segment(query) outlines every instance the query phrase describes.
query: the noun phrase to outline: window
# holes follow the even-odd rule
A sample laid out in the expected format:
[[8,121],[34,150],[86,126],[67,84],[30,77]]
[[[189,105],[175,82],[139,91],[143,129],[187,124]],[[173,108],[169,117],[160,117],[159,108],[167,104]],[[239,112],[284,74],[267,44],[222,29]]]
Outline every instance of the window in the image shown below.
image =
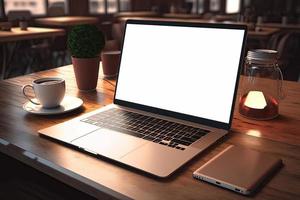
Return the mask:
[[220,0],[210,0],[209,10],[214,12],[219,11],[220,11],[221,7],[221,3]]
[[192,4],[191,11],[191,13],[198,14],[204,13],[204,1],[206,0],[186,0],[184,1],[188,4]]
[[46,15],[46,0],[4,0],[4,6],[6,15],[9,11],[18,10],[28,10],[30,11],[32,15]]
[[123,11],[130,11],[131,9],[131,4],[130,0],[120,0],[120,9],[118,10]]
[[240,10],[240,0],[226,0],[226,13],[230,14],[231,13],[238,13]]
[[64,15],[69,13],[68,0],[48,0],[48,15],[53,15],[51,16],[60,15]]
[[105,0],[90,0],[89,3],[89,10],[91,14],[104,14],[105,12]]
[[197,0],[186,0],[185,3],[188,4],[192,4],[191,13],[197,13]]
[[105,14],[109,13],[110,14],[115,13],[121,11],[130,11],[131,9],[131,0],[89,0],[89,12],[92,14]]
[[114,13],[118,12],[118,1],[116,0],[107,0],[107,13]]
[[199,14],[204,13],[204,1],[206,0],[198,0],[198,13],[201,13]]

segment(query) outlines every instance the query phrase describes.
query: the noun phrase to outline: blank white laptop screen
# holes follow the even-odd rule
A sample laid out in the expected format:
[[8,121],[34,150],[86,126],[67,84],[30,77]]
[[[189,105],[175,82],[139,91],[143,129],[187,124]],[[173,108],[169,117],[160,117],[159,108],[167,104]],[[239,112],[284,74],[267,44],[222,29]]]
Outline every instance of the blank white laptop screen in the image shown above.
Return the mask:
[[238,69],[241,55],[244,36],[244,30],[235,29],[192,27],[133,24],[127,24],[119,73],[117,90],[115,96],[116,99],[144,105],[203,118],[225,123],[229,123]]

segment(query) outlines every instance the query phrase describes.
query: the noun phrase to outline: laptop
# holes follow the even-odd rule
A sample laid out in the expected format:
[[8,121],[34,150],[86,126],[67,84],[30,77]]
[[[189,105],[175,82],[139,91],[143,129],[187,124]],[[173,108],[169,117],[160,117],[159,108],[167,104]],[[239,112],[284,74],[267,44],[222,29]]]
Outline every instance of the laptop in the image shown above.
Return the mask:
[[136,20],[128,20],[126,23],[119,69],[113,103],[91,112],[62,123],[40,130],[40,135],[68,144],[101,158],[105,157],[155,176],[163,178],[169,176],[186,163],[227,134],[230,129],[232,120],[240,71],[242,62],[247,27],[243,25],[215,24],[206,24],[179,22]]

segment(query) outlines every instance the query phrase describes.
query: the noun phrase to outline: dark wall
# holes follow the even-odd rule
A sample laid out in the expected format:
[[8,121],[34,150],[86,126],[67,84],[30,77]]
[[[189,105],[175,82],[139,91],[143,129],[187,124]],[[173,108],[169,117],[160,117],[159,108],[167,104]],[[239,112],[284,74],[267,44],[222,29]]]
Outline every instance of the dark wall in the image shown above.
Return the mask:
[[[295,21],[299,20],[300,10],[300,0],[251,0],[251,6],[255,12],[255,16],[265,16],[275,21],[279,18],[284,15],[288,16]],[[153,6],[157,7],[160,11],[165,13],[169,12],[170,6],[173,4],[180,7],[184,5],[185,0],[131,0],[132,8],[133,11],[137,11],[150,10]],[[89,15],[89,0],[68,0],[69,6],[70,15],[79,15],[84,16]],[[221,12],[218,12],[218,14],[224,13],[225,9],[225,4],[226,0],[221,0]],[[205,11],[209,12],[209,0],[204,0]],[[1,20],[1,10],[3,13],[3,0],[0,0],[0,22]],[[242,6],[242,12],[246,9]],[[240,0],[243,2],[244,0]]]
[[297,22],[300,16],[300,0],[252,0],[251,2],[251,6],[254,11],[256,16],[262,16],[266,17],[269,21],[280,21],[281,17],[284,16],[288,16],[291,22]]
[[84,16],[89,15],[89,0],[69,0],[69,7],[70,15],[75,16],[75,15]]
[[132,4],[132,7],[134,11],[151,10],[151,9],[153,6],[158,7],[161,12],[169,12],[169,9],[172,4],[179,6],[183,4],[184,0],[131,0]]
[[3,0],[0,0],[0,21],[3,21],[4,19],[4,4]]

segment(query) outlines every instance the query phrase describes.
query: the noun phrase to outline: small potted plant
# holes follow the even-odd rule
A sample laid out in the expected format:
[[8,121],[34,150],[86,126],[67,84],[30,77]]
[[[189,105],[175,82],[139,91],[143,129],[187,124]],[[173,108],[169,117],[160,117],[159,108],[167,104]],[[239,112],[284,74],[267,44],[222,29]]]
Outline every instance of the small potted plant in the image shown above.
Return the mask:
[[86,91],[95,89],[97,85],[100,58],[100,54],[105,45],[105,39],[104,35],[96,26],[92,25],[77,25],[72,28],[68,35],[68,41],[67,39],[68,48],[71,53],[73,66],[76,79],[77,85],[80,90],[84,90]]

